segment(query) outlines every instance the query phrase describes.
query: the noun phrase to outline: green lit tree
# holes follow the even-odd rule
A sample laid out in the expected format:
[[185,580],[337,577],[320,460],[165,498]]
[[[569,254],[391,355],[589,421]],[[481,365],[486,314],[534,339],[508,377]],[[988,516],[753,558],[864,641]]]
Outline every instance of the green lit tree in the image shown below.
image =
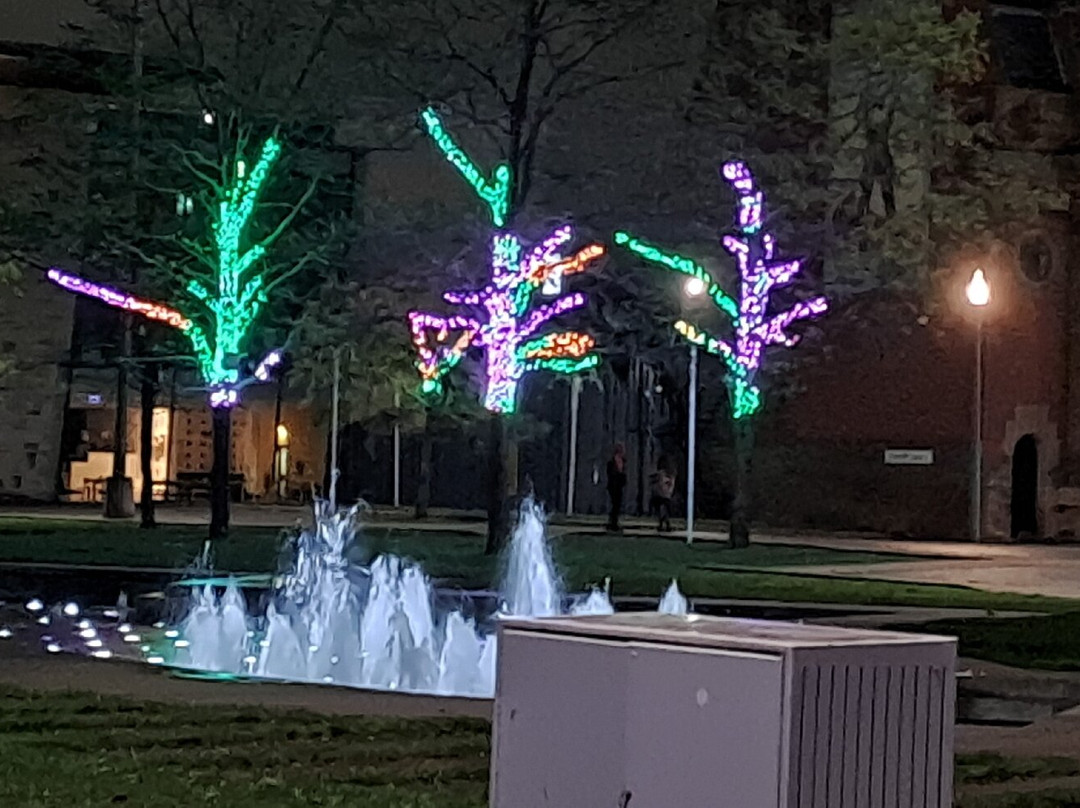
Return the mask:
[[[187,335],[151,326],[135,345],[139,366],[194,348],[203,382],[228,385],[239,369],[232,361],[244,351],[272,348],[267,333],[295,315],[303,304],[303,291],[318,284],[276,284],[277,276],[307,259],[299,274],[318,265],[316,255],[342,254],[345,229],[338,225],[351,204],[350,190],[341,188],[343,146],[332,127],[339,116],[356,112],[350,91],[365,84],[368,58],[358,0],[334,0],[304,5],[275,0],[238,0],[224,5],[216,0],[89,0],[97,12],[95,25],[77,34],[81,44],[118,53],[105,61],[96,78],[118,103],[120,113],[94,108],[99,123],[90,180],[91,201],[85,263],[96,268],[95,276],[151,299],[175,301],[191,308],[193,327]],[[227,519],[227,470],[215,465],[213,475],[214,535]],[[247,142],[251,132],[275,132],[275,142],[290,144],[288,161],[268,142]],[[151,385],[143,384],[144,420],[153,404]],[[320,197],[311,197],[311,177],[325,178]],[[258,255],[268,240],[276,245],[270,257]],[[257,200],[252,211],[244,211],[245,198]],[[245,338],[259,319],[255,341]],[[144,499],[144,517],[154,504]],[[254,181],[265,164],[267,177]]]
[[214,458],[212,472],[212,498],[211,539],[223,535],[229,527],[228,484],[232,407],[238,402],[244,361],[259,341],[253,339],[254,327],[283,286],[304,272],[327,265],[327,252],[322,244],[308,242],[296,250],[275,251],[318,188],[319,178],[311,178],[297,200],[270,204],[264,199],[283,152],[282,140],[276,132],[257,145],[254,162],[248,163],[249,132],[243,131],[233,153],[215,161],[194,150],[180,155],[190,175],[198,181],[197,204],[207,214],[202,234],[172,233],[162,239],[163,249],[155,253],[138,250],[147,266],[160,275],[173,275],[182,281],[178,305],[186,313],[190,312],[191,326],[186,329],[214,414]]

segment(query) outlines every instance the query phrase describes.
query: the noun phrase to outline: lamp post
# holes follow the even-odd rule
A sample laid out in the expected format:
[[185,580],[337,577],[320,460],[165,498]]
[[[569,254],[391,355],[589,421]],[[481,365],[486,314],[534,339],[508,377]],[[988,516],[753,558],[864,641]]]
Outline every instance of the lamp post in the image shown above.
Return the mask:
[[574,513],[577,473],[577,456],[580,400],[582,384],[580,375],[573,375],[571,380],[570,416],[569,455],[567,486],[566,514],[571,517]]
[[[687,544],[692,544],[694,535],[695,478],[696,474],[696,436],[698,369],[698,346],[691,341],[690,346],[689,381],[687,482],[687,495],[686,538]],[[700,278],[692,277],[685,282],[683,289],[685,295],[691,300],[698,297],[706,291],[705,284]]]
[[336,512],[337,506],[337,485],[340,472],[338,462],[339,417],[340,407],[340,367],[341,359],[339,351],[335,350],[333,356],[333,377],[331,427],[331,461],[329,503],[331,512]]
[[976,353],[974,409],[974,439],[972,469],[970,517],[972,539],[977,542],[981,541],[982,525],[982,459],[983,453],[982,438],[984,370],[983,363],[983,328],[985,307],[991,302],[991,289],[984,272],[981,268],[976,268],[965,290],[968,303],[975,308],[976,320]]

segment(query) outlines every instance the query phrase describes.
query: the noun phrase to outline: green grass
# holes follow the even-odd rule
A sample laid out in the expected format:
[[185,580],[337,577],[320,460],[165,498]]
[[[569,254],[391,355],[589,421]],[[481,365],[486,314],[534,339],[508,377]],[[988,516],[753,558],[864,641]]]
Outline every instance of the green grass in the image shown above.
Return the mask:
[[956,804],[956,808],[1080,808],[1080,789],[1066,789],[1051,788],[1043,790],[1020,792],[1007,792],[990,795],[961,795]]
[[17,690],[0,690],[0,805],[24,808],[60,808],[122,804],[160,808],[219,806],[233,808],[300,808],[304,806],[364,806],[368,808],[485,808],[488,778],[489,725],[477,720],[395,720],[351,718],[216,707],[178,706],[72,694],[33,695]]
[[[910,584],[772,572],[777,567],[873,563],[894,560],[897,556],[781,545],[756,545],[737,551],[716,543],[698,543],[691,547],[677,538],[568,534],[552,540],[554,556],[571,589],[601,584],[610,576],[613,594],[658,596],[674,577],[690,596],[873,605],[899,605],[1059,612],[1078,607],[1074,601],[983,592],[963,587]],[[72,520],[0,517],[0,561],[75,563],[185,568],[203,547],[204,527],[167,526],[144,532],[135,525]],[[479,534],[401,529],[389,526],[365,527],[354,553],[361,561],[377,552],[396,552],[421,562],[430,576],[467,588],[490,587],[498,575],[498,560],[483,555],[483,538]],[[274,528],[235,528],[216,550],[217,568],[223,571],[268,572],[276,568],[284,533]]]
[[[0,561],[8,561],[183,568],[192,562],[201,549],[207,533],[206,526],[162,526],[153,530],[142,530],[134,523],[106,523],[82,520],[0,517]],[[232,530],[228,541],[221,543],[219,554],[223,567],[243,571],[272,569],[282,538],[282,531],[271,528],[251,528],[239,527]]]
[[[486,807],[491,726],[485,721],[458,719],[382,719],[321,716],[307,713],[213,706],[175,705],[72,693],[33,694],[20,689],[0,688],[0,805],[27,808],[74,808],[109,805],[153,806],[160,808],[300,808],[310,806],[363,806],[367,808],[482,808]],[[1074,758],[1011,759],[991,754],[957,756],[958,808],[1063,808],[1080,805],[1080,792],[1053,788],[1029,793],[1009,792],[1010,784],[1029,786],[1038,781],[1078,776],[1080,767]],[[992,795],[970,793],[973,788],[995,787]]]
[[[690,596],[844,604],[927,606],[994,610],[1059,611],[1078,607],[1075,602],[1057,599],[986,592],[958,586],[938,586],[772,572],[768,567],[806,566],[892,560],[892,556],[777,545],[756,545],[737,551],[718,544],[700,543],[690,546],[679,540],[644,537],[592,535],[567,535],[552,540],[554,558],[572,590],[603,583],[610,576],[613,595],[660,595],[674,577],[684,592]],[[488,586],[497,574],[497,560],[482,556],[480,538],[457,534],[434,539],[421,533],[392,532],[371,538],[370,547],[377,552],[395,552],[421,561],[429,574],[464,587]]]
[[959,652],[965,656],[1016,667],[1061,671],[1080,671],[1080,610],[1040,617],[1007,619],[986,618],[936,622],[922,628],[959,637]]
[[970,785],[983,785],[1053,778],[1080,776],[1080,762],[1073,758],[1063,757],[1029,758],[1012,758],[990,753],[958,754],[955,761],[957,784],[961,786]]

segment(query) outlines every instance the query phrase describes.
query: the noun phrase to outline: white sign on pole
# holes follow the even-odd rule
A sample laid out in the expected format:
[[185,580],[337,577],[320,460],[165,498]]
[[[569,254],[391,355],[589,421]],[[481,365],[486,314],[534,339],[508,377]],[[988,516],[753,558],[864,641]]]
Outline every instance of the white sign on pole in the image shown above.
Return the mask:
[[934,451],[931,449],[892,449],[884,451],[884,463],[887,465],[934,465]]

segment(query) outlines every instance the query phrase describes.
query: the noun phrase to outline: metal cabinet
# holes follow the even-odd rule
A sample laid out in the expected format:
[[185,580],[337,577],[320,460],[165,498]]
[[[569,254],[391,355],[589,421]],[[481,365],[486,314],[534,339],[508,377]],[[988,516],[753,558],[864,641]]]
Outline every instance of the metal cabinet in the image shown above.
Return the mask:
[[633,614],[601,617],[511,620],[500,623],[491,799],[492,808],[944,808],[951,805],[956,642],[946,638],[763,621]]

